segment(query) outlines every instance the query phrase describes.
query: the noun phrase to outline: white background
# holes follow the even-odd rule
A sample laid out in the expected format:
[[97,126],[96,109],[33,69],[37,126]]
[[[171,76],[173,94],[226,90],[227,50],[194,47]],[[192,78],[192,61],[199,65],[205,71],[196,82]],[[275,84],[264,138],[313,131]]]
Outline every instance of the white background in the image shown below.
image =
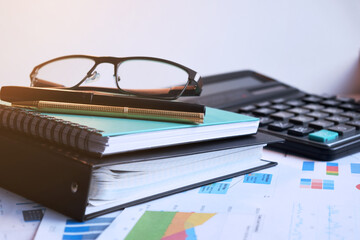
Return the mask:
[[35,65],[55,57],[71,54],[84,54],[121,57],[141,55],[159,57],[175,61],[194,69],[203,75],[208,75],[246,69],[251,69],[313,93],[342,93],[359,91],[354,74],[359,65],[360,43],[360,0],[297,0],[293,1],[277,0],[230,0],[226,1],[184,0],[179,1],[163,0],[125,0],[106,0],[52,1],[44,0],[12,1],[0,0],[0,86],[9,85],[29,85],[29,74]]

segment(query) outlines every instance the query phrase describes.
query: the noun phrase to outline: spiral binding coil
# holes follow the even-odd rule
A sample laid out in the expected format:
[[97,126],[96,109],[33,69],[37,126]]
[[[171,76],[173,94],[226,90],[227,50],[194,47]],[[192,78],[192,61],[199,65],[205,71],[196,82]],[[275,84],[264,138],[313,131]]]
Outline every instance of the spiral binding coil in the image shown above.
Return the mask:
[[89,147],[89,142],[92,134],[101,135],[99,130],[57,118],[45,115],[35,112],[9,106],[0,105],[0,128],[3,128],[22,133],[37,138],[43,139],[55,143],[71,147],[86,152],[94,152]]

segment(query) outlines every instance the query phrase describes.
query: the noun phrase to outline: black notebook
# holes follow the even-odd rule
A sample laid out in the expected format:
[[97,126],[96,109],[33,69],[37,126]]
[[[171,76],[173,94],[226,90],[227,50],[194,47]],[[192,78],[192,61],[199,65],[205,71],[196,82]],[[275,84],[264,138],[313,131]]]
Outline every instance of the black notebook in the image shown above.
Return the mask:
[[105,213],[117,210],[140,203],[214,182],[274,166],[277,163],[260,160],[263,146],[270,142],[279,141],[279,139],[262,134],[204,142],[118,154],[97,158],[42,141],[34,141],[34,138],[0,128],[0,186],[46,206],[80,221],[95,217]]

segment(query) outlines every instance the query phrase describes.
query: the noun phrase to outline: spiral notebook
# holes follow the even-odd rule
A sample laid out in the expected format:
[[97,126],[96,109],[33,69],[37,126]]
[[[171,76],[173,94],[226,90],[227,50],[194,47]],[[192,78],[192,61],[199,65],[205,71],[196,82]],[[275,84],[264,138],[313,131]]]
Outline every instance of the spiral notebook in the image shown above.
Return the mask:
[[167,146],[188,143],[245,135],[253,134],[257,132],[259,121],[257,118],[208,107],[206,109],[207,113],[204,119],[204,123],[196,125],[190,124],[144,120],[120,118],[63,114],[44,114],[4,105],[0,105],[0,127],[24,133],[42,140],[50,141],[86,152],[100,156],[143,149],[148,149]]

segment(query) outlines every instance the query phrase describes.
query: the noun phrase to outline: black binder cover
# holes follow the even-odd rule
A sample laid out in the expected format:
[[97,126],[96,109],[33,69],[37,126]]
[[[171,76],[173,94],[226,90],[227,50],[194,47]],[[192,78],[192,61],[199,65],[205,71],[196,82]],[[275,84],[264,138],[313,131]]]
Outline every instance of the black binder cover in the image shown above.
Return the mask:
[[182,191],[191,189],[225,179],[249,173],[274,166],[278,163],[272,162],[264,162],[263,166],[250,169],[245,169],[236,173],[209,180],[156,195],[87,215],[85,215],[91,179],[93,170],[98,167],[116,164],[157,159],[174,156],[178,156],[232,148],[280,141],[280,139],[267,135],[258,133],[257,135],[214,141],[163,148],[108,156],[103,158],[97,158],[81,154],[70,149],[64,148],[45,142],[6,130],[0,128],[0,186],[41,204],[71,217],[77,220],[82,221],[110,212]]

